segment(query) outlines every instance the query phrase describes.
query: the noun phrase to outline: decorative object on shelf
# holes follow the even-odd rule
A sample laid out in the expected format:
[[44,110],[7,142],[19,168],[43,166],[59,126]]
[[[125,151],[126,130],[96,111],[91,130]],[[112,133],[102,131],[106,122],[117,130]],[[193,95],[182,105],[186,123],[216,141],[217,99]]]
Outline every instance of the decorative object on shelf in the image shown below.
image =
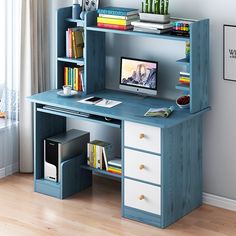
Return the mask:
[[185,47],[185,51],[186,59],[189,63],[190,59],[190,43],[191,42],[187,41]]
[[73,0],[72,11],[72,19],[80,19],[80,14],[82,10],[82,8],[78,1],[79,0]]
[[138,9],[125,8],[109,7],[104,7],[106,8],[102,8],[98,9],[99,16],[97,18],[97,26],[101,28],[106,28],[120,30],[129,30],[133,28],[131,24],[131,22],[139,19],[138,13]]
[[151,117],[160,117],[165,118],[169,117],[171,113],[175,110],[175,107],[173,106],[169,107],[168,109],[168,107],[158,108],[150,108],[144,115],[144,116]]
[[83,11],[94,11],[98,9],[99,4],[99,0],[83,0]]
[[166,23],[170,22],[169,7],[169,0],[145,0],[145,2],[142,2],[142,12],[138,15],[140,15],[140,20],[143,21],[153,22],[162,23]]
[[236,66],[235,68],[236,62],[236,25],[224,25],[223,28],[223,54],[224,56],[223,61],[224,59],[223,66],[223,76],[224,80],[236,81]]
[[190,97],[189,95],[185,95],[183,96],[182,96],[176,99],[176,103],[178,106],[178,107],[182,109],[186,109],[190,107]]
[[183,21],[179,21],[173,22],[173,26],[172,31],[173,34],[183,36],[189,36],[190,28],[190,24],[193,22],[185,20]]

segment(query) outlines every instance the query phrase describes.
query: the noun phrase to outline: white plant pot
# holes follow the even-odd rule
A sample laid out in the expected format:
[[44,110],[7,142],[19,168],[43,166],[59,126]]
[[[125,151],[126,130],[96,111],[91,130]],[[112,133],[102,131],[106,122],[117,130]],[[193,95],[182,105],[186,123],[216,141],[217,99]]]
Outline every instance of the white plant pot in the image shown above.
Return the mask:
[[169,23],[170,21],[170,15],[153,14],[149,13],[139,13],[140,19],[142,21],[152,22],[159,23]]

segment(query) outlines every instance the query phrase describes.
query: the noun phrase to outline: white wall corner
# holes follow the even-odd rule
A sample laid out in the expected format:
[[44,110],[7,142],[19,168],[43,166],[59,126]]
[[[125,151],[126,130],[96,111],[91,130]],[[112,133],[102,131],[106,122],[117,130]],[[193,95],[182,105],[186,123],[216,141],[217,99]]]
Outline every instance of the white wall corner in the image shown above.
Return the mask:
[[203,193],[203,203],[206,204],[217,207],[222,208],[233,211],[236,211],[236,200],[234,200],[227,198],[222,197],[207,193]]

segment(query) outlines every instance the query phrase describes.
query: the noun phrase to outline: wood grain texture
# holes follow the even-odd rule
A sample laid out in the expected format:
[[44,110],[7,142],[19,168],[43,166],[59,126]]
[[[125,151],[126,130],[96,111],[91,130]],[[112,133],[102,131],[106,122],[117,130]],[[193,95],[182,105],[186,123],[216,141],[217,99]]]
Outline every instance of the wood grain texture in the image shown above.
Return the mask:
[[[88,31],[86,29],[85,34],[86,56],[85,61],[86,59],[86,69],[85,67],[86,74],[86,94],[92,93],[97,91],[102,90],[105,88],[105,54],[105,34],[100,32],[96,32]],[[95,12],[88,12],[86,15],[85,19],[86,21],[86,25],[90,25],[95,24],[96,20],[97,13]]]
[[207,107],[208,107],[208,88],[209,66],[209,20],[207,19],[192,23],[191,25],[190,46],[191,47],[190,52],[190,63],[191,85],[190,83],[191,97],[190,112],[193,113],[197,112]]
[[182,124],[172,128],[163,130],[162,135],[162,188],[162,195],[163,203],[162,207],[163,219],[162,226],[165,227],[190,212],[195,208],[200,206],[202,202],[202,130],[201,116],[199,117],[188,121]]
[[[78,103],[78,100],[82,98],[76,96],[69,98],[62,97],[57,95],[57,90],[51,90],[49,91],[34,95],[28,98],[28,100],[34,103],[38,103],[46,105],[57,106],[63,108],[89,113],[95,115],[106,117],[140,123],[162,128],[166,128],[174,126],[198,116],[205,112],[209,110],[208,108],[198,113],[190,114],[188,109],[179,109],[175,103],[175,101],[164,99],[148,97],[144,97],[133,94],[118,91],[110,90],[105,90],[90,94],[85,97],[95,96],[118,101],[121,101],[122,103],[110,109],[93,105]],[[168,119],[165,119],[157,117],[144,117],[144,113],[146,113],[149,108],[153,107],[158,108],[165,107],[169,107],[171,106],[175,106],[175,110]]]
[[45,138],[53,136],[57,134],[62,133],[66,131],[66,118],[59,116],[51,115],[46,113],[38,112],[37,113],[37,108],[41,107],[39,106],[41,105],[35,104],[34,107],[34,158],[34,167],[35,179],[39,179],[43,178],[44,174],[43,168],[44,164],[44,148],[43,141]]
[[33,192],[33,176],[25,174],[17,174],[0,180],[0,200],[1,204],[0,219],[0,236],[40,236],[44,235],[51,236],[66,236],[70,235],[79,236],[145,236],[143,235],[153,236],[232,236],[236,235],[236,213],[226,210],[205,205],[195,210],[190,214],[164,230],[126,219],[120,217],[120,183],[118,182],[101,178],[95,177],[93,187],[62,201],[48,196]]

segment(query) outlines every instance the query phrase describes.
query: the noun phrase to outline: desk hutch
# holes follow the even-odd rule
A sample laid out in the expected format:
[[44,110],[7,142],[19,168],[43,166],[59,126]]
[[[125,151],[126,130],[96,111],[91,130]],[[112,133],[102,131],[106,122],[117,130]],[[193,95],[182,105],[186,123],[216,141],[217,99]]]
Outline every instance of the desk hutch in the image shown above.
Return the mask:
[[[185,37],[168,34],[156,34],[128,31],[122,31],[98,28],[96,26],[97,12],[88,12],[84,20],[71,20],[71,8],[58,9],[57,20],[57,89],[37,94],[33,95],[29,99],[34,105],[34,181],[35,191],[62,199],[72,194],[83,190],[92,184],[92,172],[96,172],[121,179],[122,186],[121,191],[122,196],[121,211],[123,217],[164,228],[198,207],[202,204],[202,114],[209,110],[208,99],[209,40],[209,19],[196,21],[191,24],[189,37]],[[191,98],[190,109],[181,110],[177,108],[169,118],[152,118],[142,116],[151,107],[168,107],[176,104],[173,100],[151,97],[145,97],[125,92],[106,89],[105,77],[106,71],[105,34],[121,34],[125,36],[153,38],[160,40],[189,41],[191,46],[190,61],[183,59],[176,61],[189,68],[191,82],[189,92]],[[121,146],[122,172],[121,176],[86,166],[86,155],[81,155],[61,163],[61,178],[58,184],[44,179],[43,160],[43,139],[66,131],[66,118],[83,120],[107,125],[119,129],[121,133]],[[85,87],[83,97],[96,96],[120,101],[123,103],[111,109],[86,104],[78,103],[79,97],[64,98],[57,95],[57,90],[62,88],[63,82],[63,68],[67,65],[84,65]],[[65,57],[65,32],[68,28],[78,26],[84,28],[84,39],[85,47],[84,58],[72,59]],[[60,111],[53,111],[45,109],[45,105],[68,109],[74,112],[84,112],[90,114],[89,118]],[[104,117],[110,117],[112,121],[106,121]],[[187,89],[177,86],[176,89]]]

